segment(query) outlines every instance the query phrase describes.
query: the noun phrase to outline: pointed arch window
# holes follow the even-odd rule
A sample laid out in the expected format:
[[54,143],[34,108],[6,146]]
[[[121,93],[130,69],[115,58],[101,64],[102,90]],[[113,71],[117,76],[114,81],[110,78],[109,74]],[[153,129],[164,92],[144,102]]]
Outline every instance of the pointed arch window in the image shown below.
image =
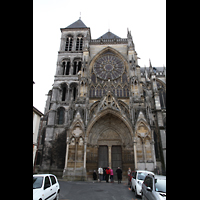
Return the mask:
[[123,89],[123,93],[124,97],[127,97],[127,87],[126,85]]
[[70,67],[70,62],[68,60],[66,68],[66,72],[65,75],[69,75]]
[[129,89],[127,87],[126,91],[127,89],[127,97],[129,97]]
[[127,82],[127,76],[125,72],[122,76],[122,81],[123,83]]
[[97,97],[101,97],[101,92],[102,94],[101,87],[99,85],[96,90],[96,95]]
[[106,94],[107,86],[105,85],[103,89],[103,95],[105,95]]
[[66,84],[62,85],[62,101],[65,101],[66,97]]
[[74,61],[73,74],[74,75],[76,75],[80,70],[81,72],[82,62],[80,61]]
[[63,62],[62,64],[63,70],[62,71],[62,75],[69,75],[70,66],[70,62],[68,60],[67,62]]
[[77,94],[77,90],[76,85],[73,89],[73,101],[77,100],[76,99]]
[[118,86],[117,89],[117,97],[122,97],[122,90],[121,86]]
[[58,108],[57,113],[57,124],[63,124],[64,122],[64,113],[65,109],[63,107],[59,107],[61,108]]
[[112,84],[111,89],[112,91],[115,96],[115,88]]
[[96,83],[96,77],[94,73],[93,73],[91,77],[92,82],[95,83]]
[[90,97],[94,97],[95,95],[95,89],[93,85],[90,89]]
[[82,51],[83,41],[83,36],[78,36],[76,42],[76,51],[80,51],[78,50]]
[[72,51],[72,50],[73,36],[68,36],[66,39],[65,51]]

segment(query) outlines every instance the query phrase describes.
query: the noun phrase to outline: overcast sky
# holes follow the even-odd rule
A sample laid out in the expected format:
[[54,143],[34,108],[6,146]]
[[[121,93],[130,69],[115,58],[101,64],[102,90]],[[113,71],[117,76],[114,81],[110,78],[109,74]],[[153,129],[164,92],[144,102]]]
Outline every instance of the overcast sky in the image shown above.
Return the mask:
[[33,105],[44,114],[45,103],[48,91],[52,89],[52,85],[54,82],[54,77],[56,70],[57,57],[60,45],[61,32],[59,28],[64,28],[78,20],[81,12],[81,19],[86,26],[90,28],[92,39],[96,39],[108,31],[109,30],[116,35],[122,38],[127,38],[127,27],[131,32],[136,52],[141,59],[138,61],[139,67],[149,67],[149,59],[151,59],[152,67],[159,67],[166,66],[166,0],[125,0],[121,1],[111,0],[98,0],[100,1],[91,0],[33,0],[33,80],[35,83],[33,86]]

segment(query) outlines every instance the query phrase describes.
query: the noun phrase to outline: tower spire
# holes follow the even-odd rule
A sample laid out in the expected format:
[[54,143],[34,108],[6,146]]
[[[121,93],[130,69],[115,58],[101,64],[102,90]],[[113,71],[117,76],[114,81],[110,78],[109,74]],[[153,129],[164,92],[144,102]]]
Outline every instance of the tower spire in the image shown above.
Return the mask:
[[80,11],[80,15],[79,19],[81,19],[81,13]]
[[149,58],[149,65],[152,69],[151,61]]

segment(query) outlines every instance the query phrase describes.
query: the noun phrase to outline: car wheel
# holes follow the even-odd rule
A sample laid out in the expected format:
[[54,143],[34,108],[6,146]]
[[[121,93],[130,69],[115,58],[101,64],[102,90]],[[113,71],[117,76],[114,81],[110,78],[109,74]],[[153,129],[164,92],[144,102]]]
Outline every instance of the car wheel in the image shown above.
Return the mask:
[[135,186],[135,197],[139,196],[137,194],[137,190]]
[[59,193],[57,193],[55,200],[59,200]]

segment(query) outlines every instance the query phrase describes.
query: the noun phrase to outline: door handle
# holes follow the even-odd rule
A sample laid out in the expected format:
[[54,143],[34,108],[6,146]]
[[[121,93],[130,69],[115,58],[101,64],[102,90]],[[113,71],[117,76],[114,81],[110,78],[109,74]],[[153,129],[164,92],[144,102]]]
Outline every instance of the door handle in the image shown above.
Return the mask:
[[52,190],[51,188],[50,190]]

